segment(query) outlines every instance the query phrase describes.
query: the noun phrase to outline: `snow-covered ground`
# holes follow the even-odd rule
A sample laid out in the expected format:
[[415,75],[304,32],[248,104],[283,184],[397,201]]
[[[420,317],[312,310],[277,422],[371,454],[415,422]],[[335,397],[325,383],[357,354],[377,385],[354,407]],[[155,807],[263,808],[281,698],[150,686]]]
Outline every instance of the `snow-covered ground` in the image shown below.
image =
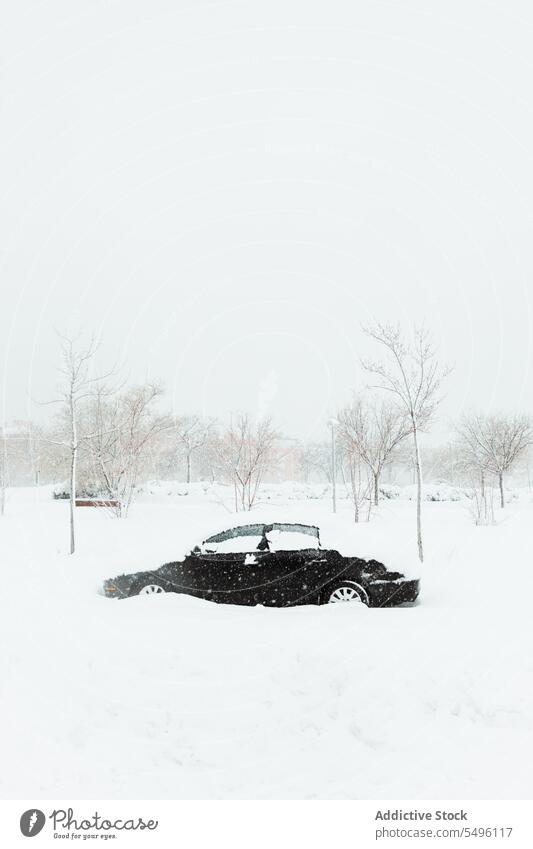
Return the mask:
[[[532,795],[533,646],[531,616],[533,581],[533,503],[525,497],[499,513],[497,526],[475,527],[464,501],[425,504],[427,554],[420,603],[410,608],[369,610],[353,604],[280,609],[226,607],[172,594],[113,601],[96,593],[100,579],[125,571],[156,567],[217,530],[250,519],[232,514],[223,492],[193,487],[188,494],[145,493],[122,522],[92,508],[78,510],[78,554],[66,555],[68,502],[52,502],[49,489],[12,491],[0,530],[2,592],[0,596],[1,664],[0,796],[10,798],[528,798]],[[355,552],[388,551],[396,566],[413,561],[414,505],[406,500],[384,501],[370,525],[353,525],[349,503],[343,499],[334,518],[327,498],[297,499],[287,487],[252,515],[319,524],[324,544]]]

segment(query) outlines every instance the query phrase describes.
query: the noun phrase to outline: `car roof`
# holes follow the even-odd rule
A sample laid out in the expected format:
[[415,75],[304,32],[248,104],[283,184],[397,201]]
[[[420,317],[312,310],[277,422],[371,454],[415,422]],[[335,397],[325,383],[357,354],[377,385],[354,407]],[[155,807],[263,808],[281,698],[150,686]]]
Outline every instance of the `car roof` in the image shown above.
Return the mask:
[[203,541],[204,543],[214,538],[212,537],[220,536],[227,533],[237,536],[239,531],[251,528],[263,528],[261,529],[272,528],[281,525],[288,527],[301,528],[309,528],[316,532],[317,536],[319,536],[319,528],[320,527],[306,523],[294,522],[272,521],[274,522],[257,522],[240,525],[218,531],[212,534]]

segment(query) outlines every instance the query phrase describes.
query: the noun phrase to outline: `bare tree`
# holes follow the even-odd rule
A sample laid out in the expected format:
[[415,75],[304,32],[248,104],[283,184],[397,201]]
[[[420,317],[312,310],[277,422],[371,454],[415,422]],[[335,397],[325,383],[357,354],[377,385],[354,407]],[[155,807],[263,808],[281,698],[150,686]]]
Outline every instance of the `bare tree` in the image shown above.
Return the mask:
[[58,387],[58,397],[47,403],[60,405],[60,415],[65,427],[63,436],[52,441],[68,450],[69,460],[70,516],[69,522],[70,532],[70,554],[75,553],[75,521],[77,466],[81,437],[79,426],[80,405],[93,394],[104,377],[94,377],[91,373],[91,364],[98,347],[97,340],[93,336],[86,345],[82,343],[80,335],[72,336],[59,334],[61,349],[60,379]]
[[472,481],[471,489],[472,497],[472,505],[471,512],[477,525],[485,525],[494,524],[495,520],[494,509],[494,489],[487,487],[483,477],[480,480],[474,477]]
[[339,424],[339,436],[346,449],[349,456],[357,456],[368,466],[372,479],[373,499],[376,506],[379,502],[379,485],[380,477],[385,467],[392,459],[398,447],[411,432],[411,426],[404,410],[397,405],[386,401],[380,403],[367,401],[361,394],[353,399],[352,404],[339,411],[337,417]]
[[480,414],[463,417],[456,429],[465,454],[471,465],[479,469],[482,480],[487,472],[495,475],[498,479],[501,507],[505,507],[504,476],[526,452],[529,445],[533,444],[533,426],[530,418],[524,415],[515,415],[511,416],[499,415],[489,416]]
[[198,415],[194,414],[184,416],[176,420],[175,426],[179,444],[186,460],[186,481],[189,485],[191,481],[191,468],[193,456],[207,445],[216,423],[215,418],[204,418]]
[[331,446],[326,440],[321,442],[312,442],[299,445],[297,450],[298,466],[305,483],[307,483],[312,472],[317,472],[325,478],[329,484],[332,480]]
[[379,324],[364,329],[367,335],[381,345],[385,350],[385,360],[371,361],[363,361],[363,367],[379,379],[379,388],[391,393],[402,407],[409,421],[412,436],[417,488],[417,542],[420,561],[423,561],[422,514],[422,474],[419,439],[419,432],[428,426],[440,402],[440,391],[442,382],[449,370],[440,366],[429,332],[424,327],[414,328],[411,340],[406,337],[399,325]]
[[155,405],[162,392],[160,385],[148,383],[128,390],[110,397],[105,391],[97,392],[84,409],[84,420],[90,435],[83,441],[83,452],[89,476],[105,494],[112,511],[119,517],[126,517],[134,497],[141,474],[151,459],[150,450],[160,435],[174,426],[169,416],[156,412]]
[[469,495],[471,498],[471,512],[476,525],[486,525],[493,524],[495,520],[494,511],[494,489],[492,485],[487,485],[485,470],[476,468],[470,466],[465,469],[467,482],[469,483]]
[[271,470],[275,463],[274,449],[279,435],[268,418],[255,422],[244,412],[232,418],[229,428],[218,437],[215,444],[217,462],[223,473],[234,484],[235,510],[250,510],[255,502],[260,484],[266,471]]
[[372,505],[372,498],[373,480],[368,466],[363,460],[356,443],[344,441],[341,434],[339,446],[340,469],[343,481],[354,508],[354,522],[358,523],[361,518],[361,514],[364,503],[367,502],[366,521],[370,520]]
[[464,459],[459,444],[454,440],[448,440],[445,444],[437,445],[429,448],[424,452],[423,463],[426,473],[434,480],[436,479],[452,486],[456,485],[458,477],[464,469]]

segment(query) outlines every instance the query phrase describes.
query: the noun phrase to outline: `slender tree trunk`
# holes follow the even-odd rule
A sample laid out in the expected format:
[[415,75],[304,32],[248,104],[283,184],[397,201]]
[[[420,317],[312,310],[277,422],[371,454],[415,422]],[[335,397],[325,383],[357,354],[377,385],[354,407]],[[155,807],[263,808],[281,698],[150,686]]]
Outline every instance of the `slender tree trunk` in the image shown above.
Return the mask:
[[498,476],[499,480],[500,500],[500,504],[501,508],[504,508],[505,506],[504,485],[503,487],[503,474],[501,471]]
[[73,445],[71,449],[70,480],[70,554],[75,553],[75,514],[76,492],[76,470],[77,450],[77,446]]
[[187,484],[191,484],[191,454],[189,451],[187,454],[187,461],[186,480]]
[[415,461],[415,470],[417,489],[417,541],[419,558],[422,563],[424,559],[423,549],[422,530],[422,474],[421,461],[418,440],[418,435],[416,419],[413,418],[413,433]]
[[367,513],[367,517],[366,521],[369,522],[370,520],[371,513],[372,507],[372,501],[371,494],[369,491],[368,504]]
[[70,555],[74,554],[75,550],[75,518],[76,496],[76,478],[77,456],[78,445],[77,444],[77,432],[76,413],[73,400],[71,395],[70,405],[71,425],[71,452],[70,475]]
[[374,503],[377,507],[379,504],[379,473],[377,473],[373,472],[374,492]]
[[348,487],[343,463],[340,467],[341,473],[341,475],[345,489],[348,491]]
[[359,522],[359,497],[357,489],[357,483],[355,475],[355,470],[353,464],[354,463],[350,463],[350,477],[351,481],[352,495],[354,506],[354,522],[357,523]]

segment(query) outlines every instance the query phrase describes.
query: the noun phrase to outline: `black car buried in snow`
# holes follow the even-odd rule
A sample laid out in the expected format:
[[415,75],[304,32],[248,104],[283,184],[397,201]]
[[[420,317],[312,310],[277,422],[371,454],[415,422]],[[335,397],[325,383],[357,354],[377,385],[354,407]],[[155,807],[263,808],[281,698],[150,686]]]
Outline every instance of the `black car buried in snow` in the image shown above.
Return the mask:
[[155,570],[120,576],[104,582],[103,591],[107,597],[124,598],[136,595],[169,592],[182,593],[221,603],[283,607],[295,605],[358,601],[372,607],[391,606],[415,601],[419,592],[419,580],[409,580],[402,573],[390,571],[379,561],[342,556],[338,551],[321,549],[318,527],[300,524],[273,523],[269,524],[250,524],[230,529],[212,536],[196,547],[181,561],[167,563]]

